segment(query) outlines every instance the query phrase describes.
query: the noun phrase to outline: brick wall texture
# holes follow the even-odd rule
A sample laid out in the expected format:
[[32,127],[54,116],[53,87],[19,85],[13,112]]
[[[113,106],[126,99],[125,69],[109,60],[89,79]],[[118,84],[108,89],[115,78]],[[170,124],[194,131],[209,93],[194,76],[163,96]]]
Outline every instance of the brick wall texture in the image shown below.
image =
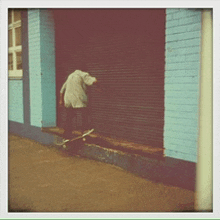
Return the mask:
[[30,89],[30,115],[31,125],[39,127],[52,126],[56,126],[56,94],[55,89],[56,85],[55,80],[55,66],[54,27],[53,20],[49,11],[44,9],[29,9],[28,12],[28,23],[29,51],[29,67]]
[[196,9],[166,9],[166,31],[165,63],[165,116],[164,141],[165,155],[171,157],[185,160],[195,162],[197,161],[197,150],[198,128],[199,86],[200,64],[200,53],[201,31],[201,11]]

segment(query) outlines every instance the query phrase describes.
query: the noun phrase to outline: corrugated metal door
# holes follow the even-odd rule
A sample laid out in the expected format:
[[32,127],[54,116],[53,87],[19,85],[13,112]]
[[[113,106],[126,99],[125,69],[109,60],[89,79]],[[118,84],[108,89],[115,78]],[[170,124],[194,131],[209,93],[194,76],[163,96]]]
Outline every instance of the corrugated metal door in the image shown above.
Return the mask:
[[[163,147],[164,105],[164,57],[165,35],[165,10],[161,9],[157,10],[152,9],[130,10],[117,10],[104,9],[100,10],[66,10],[65,13],[56,10],[56,39],[57,73],[59,82],[63,75],[72,69],[73,70],[82,59],[86,61],[89,73],[99,79],[103,87],[103,92],[99,93],[95,90],[91,88],[89,96],[93,122],[96,129],[106,135],[113,136],[157,147]],[[61,85],[58,85],[58,91]],[[69,24],[67,20],[71,21]]]

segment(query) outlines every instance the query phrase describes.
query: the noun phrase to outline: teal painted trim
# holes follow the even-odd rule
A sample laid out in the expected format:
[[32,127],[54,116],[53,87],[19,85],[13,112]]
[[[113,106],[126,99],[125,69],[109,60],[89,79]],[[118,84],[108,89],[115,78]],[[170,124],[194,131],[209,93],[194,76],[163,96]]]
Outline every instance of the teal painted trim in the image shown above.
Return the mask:
[[[196,11],[198,10],[191,9],[191,12],[190,9],[184,9],[180,10],[178,11],[180,12],[173,14],[173,19],[177,19],[184,20],[188,19],[192,17],[199,17],[197,16],[201,15],[201,11]],[[195,23],[199,21],[192,19],[191,22],[193,21]]]
[[171,63],[166,63],[165,68],[165,69],[169,71],[170,70],[196,70],[198,72],[200,69],[200,63],[198,60],[197,62],[195,61],[191,62],[187,62]]
[[[40,64],[41,58],[40,60],[40,55],[39,51],[36,52],[30,51],[30,54],[29,52],[30,57],[35,57],[34,61],[33,59],[30,59],[29,63],[31,72],[31,75],[40,76],[40,72],[41,68]],[[34,50],[34,49],[38,50],[37,47],[38,49],[39,45],[35,45],[30,43],[29,45],[31,45],[31,46],[30,50]]]
[[177,142],[177,139],[172,140],[171,138],[167,138],[166,143],[167,144],[169,144],[169,149],[167,150],[176,151],[177,151],[184,154],[190,154],[197,155],[197,143],[195,142],[191,142],[191,144],[188,140],[188,142],[184,140],[183,142],[179,140],[179,142]]
[[[193,129],[195,131],[192,133],[186,133],[173,130],[166,129],[168,128],[165,125],[164,134],[167,138],[173,139],[177,139],[182,142],[178,144],[182,144],[186,142],[187,143],[193,144],[197,142],[197,138],[196,134],[199,132],[196,132],[196,129]],[[191,127],[193,128],[193,126]]]
[[35,77],[31,76],[30,79],[30,111],[31,121],[31,125],[39,127],[41,127],[42,115],[42,105],[41,88],[41,82],[40,77]]
[[198,15],[196,16],[201,16],[201,13],[202,9],[196,8],[198,9],[192,8],[180,8],[180,11],[186,11],[184,12],[186,17],[193,16]]
[[[165,111],[175,111],[184,113],[185,112],[194,112],[194,113],[198,112],[198,104],[184,104],[168,103],[166,101],[165,106]],[[196,101],[198,102],[198,98]]]
[[198,130],[197,130],[189,124],[187,125],[181,126],[178,124],[166,124],[164,128],[164,132],[167,131],[169,132],[170,131],[181,133],[184,133],[188,134],[193,135],[194,138],[198,133]]
[[165,59],[166,63],[172,63],[185,62],[186,60],[186,55],[185,54],[181,54],[177,56],[170,55],[172,54],[170,53],[169,52]]
[[199,46],[200,44],[199,36],[198,38],[188,39],[179,40],[173,41],[169,41],[169,38],[167,37],[168,42],[166,43],[166,47],[178,48],[195,46]]
[[196,61],[200,60],[200,53],[196,53],[194,54],[190,54],[186,55],[186,61],[190,62],[191,61]]
[[199,91],[175,91],[177,92],[170,91],[166,91],[166,98],[178,98],[180,99],[185,98],[190,98],[188,99],[192,98],[194,99],[197,98],[198,100],[199,95]]
[[186,54],[182,54],[175,56],[169,54],[171,53],[168,53],[168,56],[166,58],[166,62],[172,63],[185,62],[191,62],[200,60],[200,54],[198,53]]
[[196,162],[198,132],[199,92],[200,55],[201,29],[201,11],[193,9],[183,9],[173,10],[167,9],[166,29],[165,62],[165,109],[164,118],[165,122],[164,129],[164,141],[165,155],[167,156],[184,160]]
[[40,40],[41,56],[41,76],[42,82],[41,86],[42,94],[42,127],[49,127],[56,126],[56,87],[55,56],[55,34],[53,17],[51,11],[44,9],[40,9],[40,30],[41,36]]
[[164,143],[168,146],[169,146],[168,150],[173,150],[188,154],[189,152],[190,154],[192,153],[196,155],[197,149],[197,142],[195,141],[179,139],[177,136],[176,138],[170,137],[166,137],[164,141]]
[[51,127],[56,126],[56,96],[55,83],[52,83],[45,80],[45,81],[42,82],[42,100],[43,104],[42,127]]
[[172,21],[173,19],[173,13],[169,13],[169,15],[167,12],[166,17],[166,21],[168,24],[168,21]]
[[48,10],[44,9],[31,9],[28,11],[29,19],[29,58],[30,80],[30,117],[31,125],[38,127],[52,126],[56,126],[56,96],[55,63],[55,52],[54,25],[53,21],[52,16]]
[[[185,55],[197,53],[200,53],[200,49],[199,42],[197,45],[193,45],[193,43],[191,46],[185,45],[183,43],[182,47],[174,47],[173,48],[172,43],[179,43],[179,41],[175,42],[170,42],[166,43],[165,49],[166,49],[165,53],[167,58],[167,56],[172,56],[174,53],[175,51],[175,54],[180,56],[181,55]],[[183,41],[184,41],[186,40],[181,40],[180,43]],[[199,39],[196,39],[196,41],[199,41]]]
[[166,46],[166,50],[165,53],[166,57],[173,56],[187,55],[196,53],[200,53],[200,48],[199,46],[195,46],[183,48],[174,48]]
[[195,84],[199,83],[199,78],[195,76],[185,77],[186,76],[182,77],[166,77],[165,79],[165,83],[170,84]]
[[181,111],[172,111],[166,110],[165,113],[165,117],[181,118],[188,119],[194,119],[198,120],[198,112],[192,112],[194,111],[188,112],[184,112],[184,113]]
[[23,81],[21,80],[9,80],[8,83],[8,116],[9,120],[21,123],[24,123],[24,114],[23,95]]
[[201,29],[201,24],[199,21],[198,23],[186,25],[179,26],[175,27],[167,28],[165,29],[165,33],[166,35],[177,34],[189,32],[196,31],[200,31]]
[[165,84],[165,91],[176,91],[174,92],[179,91],[198,91],[199,85],[197,84]]
[[195,69],[193,70],[166,70],[165,73],[165,77],[189,77],[194,76],[199,77],[199,72]]
[[[170,21],[166,23],[166,28],[173,27],[175,27],[179,25],[179,20],[170,20]],[[169,16],[168,17],[169,19]]]
[[165,152],[166,157],[169,157],[181,159],[183,160],[192,162],[193,160],[193,162],[197,162],[197,155],[189,154],[177,151],[166,149]]
[[[39,47],[40,46],[40,42],[38,40],[40,36],[39,34],[39,36],[35,36],[36,38],[31,39],[30,38],[29,43],[32,44],[32,47]],[[38,51],[30,51],[31,54],[37,54],[40,52]]]
[[[195,119],[179,118],[175,118],[167,116],[165,116],[165,121],[168,121],[165,123],[172,124],[182,126],[190,126],[195,128],[193,129],[197,129],[198,125],[198,122],[196,118]],[[185,113],[185,111],[182,111],[182,114],[183,116]],[[181,112],[181,111],[176,110],[177,112]],[[197,111],[193,111],[191,112],[195,112]],[[174,109],[173,111],[175,111]],[[166,128],[166,125],[165,126]]]
[[199,23],[201,22],[201,16],[197,15],[193,16],[180,19],[176,19],[175,21],[174,17],[171,21],[170,19],[168,23],[167,21],[166,28],[175,27],[182,25],[186,25],[190,24]]
[[167,7],[166,12],[167,17],[168,15],[173,19],[183,19],[187,17],[196,16],[201,16],[201,8],[200,10],[196,9],[182,8],[168,8]]
[[179,20],[179,25],[183,25],[196,23],[200,23],[201,21],[201,15],[199,14],[195,14],[197,15],[191,15],[193,16],[183,18]]
[[178,8],[167,8],[166,10],[166,14],[169,14],[178,12],[180,9]]
[[181,18],[182,19],[186,17],[186,10],[182,10],[181,12],[180,10],[176,13],[172,14],[172,19],[180,19]]
[[42,115],[42,102],[41,93],[42,95],[41,86],[41,67],[40,46],[40,14],[39,9],[28,9],[28,24],[29,54],[29,72],[30,94],[30,123],[32,126],[41,127]]
[[198,98],[179,98],[181,97],[177,98],[167,97],[165,99],[166,104],[177,105],[195,105],[195,104],[198,100]]
[[199,30],[197,31],[196,31],[184,33],[169,35],[167,35],[165,39],[166,39],[166,42],[178,41],[183,40],[193,39],[197,39],[201,37],[201,31]]

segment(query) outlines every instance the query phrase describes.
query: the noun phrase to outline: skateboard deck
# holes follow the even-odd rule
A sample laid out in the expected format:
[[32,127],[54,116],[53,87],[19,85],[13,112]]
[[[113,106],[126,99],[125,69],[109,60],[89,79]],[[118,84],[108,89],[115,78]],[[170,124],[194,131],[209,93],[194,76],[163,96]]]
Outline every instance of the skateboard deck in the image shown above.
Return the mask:
[[55,144],[59,146],[63,146],[63,148],[66,148],[66,144],[69,142],[71,142],[81,139],[84,141],[85,141],[85,137],[92,133],[94,130],[95,129],[90,129],[90,130],[83,134],[77,137],[75,137],[71,139],[65,139],[62,137],[61,136],[62,140],[60,143],[57,139],[55,142]]

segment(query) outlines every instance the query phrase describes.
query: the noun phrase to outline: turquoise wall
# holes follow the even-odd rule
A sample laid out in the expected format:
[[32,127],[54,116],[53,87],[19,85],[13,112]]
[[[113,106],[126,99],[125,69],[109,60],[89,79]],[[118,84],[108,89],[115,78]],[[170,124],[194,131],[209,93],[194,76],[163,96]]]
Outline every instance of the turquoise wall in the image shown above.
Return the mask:
[[47,10],[42,9],[40,12],[41,12],[41,18],[40,16],[41,22],[40,31],[41,35],[40,36],[41,48],[40,53],[41,51],[41,58],[43,62],[41,64],[41,84],[42,94],[44,94],[42,97],[42,111],[43,115],[42,126],[45,127],[52,126],[56,126],[56,89],[55,66],[55,37],[54,22],[52,14]]
[[34,126],[41,127],[42,115],[42,102],[41,81],[41,67],[40,46],[40,10],[36,9],[30,9],[32,10],[28,10],[28,29],[29,51],[29,74],[30,96],[30,124]]
[[21,80],[10,80],[9,78],[8,85],[8,119],[11,121],[19,122],[20,123],[24,123],[24,117],[23,98],[23,81]]
[[201,31],[201,11],[193,9],[166,9],[166,31],[165,68],[165,115],[164,138],[165,155],[171,157],[193,162],[197,162],[198,121],[199,101],[199,86],[200,64],[200,53]]
[[31,125],[39,127],[45,127],[56,126],[56,94],[55,90],[56,86],[55,79],[55,57],[54,34],[54,26],[52,17],[51,13],[47,10],[43,9],[29,9],[28,12],[28,26],[29,48],[29,70],[30,92],[30,121]]

